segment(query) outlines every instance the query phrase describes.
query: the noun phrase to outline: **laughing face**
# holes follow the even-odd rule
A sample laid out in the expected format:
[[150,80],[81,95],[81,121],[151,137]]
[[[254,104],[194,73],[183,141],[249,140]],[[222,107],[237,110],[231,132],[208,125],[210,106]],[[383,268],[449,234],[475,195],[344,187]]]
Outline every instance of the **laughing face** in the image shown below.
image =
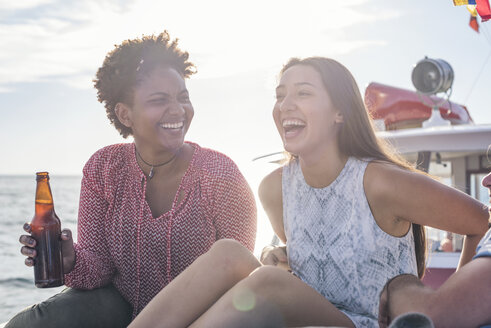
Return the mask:
[[194,112],[183,77],[175,69],[159,67],[141,81],[135,89],[133,100],[133,105],[127,112],[127,120],[125,124],[131,128],[133,136],[137,145],[144,144],[160,150],[168,151],[172,151],[181,147],[193,117]]
[[273,116],[278,130],[283,141],[285,150],[299,156],[326,150],[330,146],[337,145],[337,134],[338,126],[342,121],[342,115],[333,106],[329,95],[319,73],[309,65],[296,65],[287,69],[283,74],[276,90],[276,102],[273,111]]

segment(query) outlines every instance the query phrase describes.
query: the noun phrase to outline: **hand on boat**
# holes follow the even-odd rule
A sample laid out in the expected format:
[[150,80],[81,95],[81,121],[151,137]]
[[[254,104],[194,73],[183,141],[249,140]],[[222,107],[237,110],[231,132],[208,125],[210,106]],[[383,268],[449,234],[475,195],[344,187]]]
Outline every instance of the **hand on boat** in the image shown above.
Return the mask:
[[282,268],[286,270],[292,270],[289,266],[288,261],[286,250],[286,246],[266,246],[262,251],[261,255],[260,260],[263,265],[271,265],[276,266]]
[[[73,268],[75,264],[75,253],[72,236],[71,230],[67,229],[63,229],[61,232],[62,247],[63,265],[64,273],[69,273]],[[22,254],[28,257],[25,260],[25,264],[31,268],[35,263],[36,251],[35,247],[36,245],[36,240],[29,235],[20,235],[19,242],[24,245],[21,249],[21,254]],[[26,223],[22,226],[27,233],[31,233],[31,228],[30,224]]]

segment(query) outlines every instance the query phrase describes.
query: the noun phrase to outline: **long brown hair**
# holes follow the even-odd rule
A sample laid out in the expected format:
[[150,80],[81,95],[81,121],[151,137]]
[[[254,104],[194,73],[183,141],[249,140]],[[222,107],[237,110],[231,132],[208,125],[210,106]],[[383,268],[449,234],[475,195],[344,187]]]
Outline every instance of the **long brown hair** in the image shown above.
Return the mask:
[[[395,152],[393,148],[383,140],[376,137],[372,121],[367,111],[355,79],[346,67],[332,59],[321,57],[310,57],[305,59],[291,58],[281,71],[281,75],[289,68],[296,65],[307,65],[313,68],[320,74],[325,87],[335,108],[340,111],[343,117],[343,125],[339,131],[338,140],[338,149],[345,155],[360,159],[369,158],[379,161],[391,163],[408,170],[416,171],[408,162]],[[426,239],[424,226],[412,223],[417,265],[418,269],[418,276],[422,278],[425,270],[426,254]]]

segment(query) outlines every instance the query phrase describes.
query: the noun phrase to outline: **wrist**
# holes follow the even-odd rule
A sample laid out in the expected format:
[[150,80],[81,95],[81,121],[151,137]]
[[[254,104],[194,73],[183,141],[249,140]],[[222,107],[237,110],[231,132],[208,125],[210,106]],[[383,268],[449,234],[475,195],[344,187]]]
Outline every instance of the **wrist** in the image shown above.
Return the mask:
[[67,262],[68,262],[65,266],[65,260],[64,263],[64,274],[69,274],[75,268],[76,264],[77,256],[77,252],[75,248],[73,250],[73,254],[69,254],[71,255],[67,258]]

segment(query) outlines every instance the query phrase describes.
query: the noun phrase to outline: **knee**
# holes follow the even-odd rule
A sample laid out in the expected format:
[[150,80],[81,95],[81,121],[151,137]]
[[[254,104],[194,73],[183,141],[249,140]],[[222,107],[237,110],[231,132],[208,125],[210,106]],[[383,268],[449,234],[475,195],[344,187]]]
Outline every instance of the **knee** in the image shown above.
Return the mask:
[[260,266],[260,262],[255,257],[249,250],[236,240],[230,239],[222,239],[215,242],[208,252],[207,255],[208,261],[215,265],[217,270],[223,270],[229,272],[230,274],[237,275],[241,278],[247,277],[253,270]]
[[[290,289],[287,285],[285,277],[290,274],[284,270],[271,266],[261,266],[255,270],[245,279],[236,284],[228,301],[230,306],[242,312],[246,312],[255,309],[257,316],[260,313],[266,313],[270,320],[276,321],[280,323],[283,321],[283,315],[277,306],[278,300],[283,298],[282,293]],[[285,326],[280,324],[278,327]]]
[[40,327],[52,327],[56,326],[56,314],[51,312],[53,312],[49,306],[49,301],[45,301],[38,304],[33,305],[24,309],[9,320],[5,326],[5,328],[14,328],[33,327],[33,328]]
[[57,303],[58,299],[63,298],[63,293],[58,293],[50,298],[32,306],[27,307],[10,319],[4,328],[40,327],[57,327],[57,322],[60,321],[60,315],[64,311],[58,311]]
[[273,266],[261,266],[252,272],[247,279],[247,287],[249,288],[257,294],[261,294],[264,296],[274,293],[287,287],[286,284],[286,280],[284,279],[285,275],[291,275],[284,270]]
[[131,306],[119,293],[111,284],[99,289],[84,291],[69,288],[45,301],[25,309],[12,318],[4,328],[31,327],[48,327],[52,328],[63,327],[125,327],[131,322]]
[[241,262],[250,259],[254,255],[239,242],[235,240],[231,239],[220,239],[214,243],[208,252],[211,258],[212,257],[228,261],[232,263],[237,262]]

